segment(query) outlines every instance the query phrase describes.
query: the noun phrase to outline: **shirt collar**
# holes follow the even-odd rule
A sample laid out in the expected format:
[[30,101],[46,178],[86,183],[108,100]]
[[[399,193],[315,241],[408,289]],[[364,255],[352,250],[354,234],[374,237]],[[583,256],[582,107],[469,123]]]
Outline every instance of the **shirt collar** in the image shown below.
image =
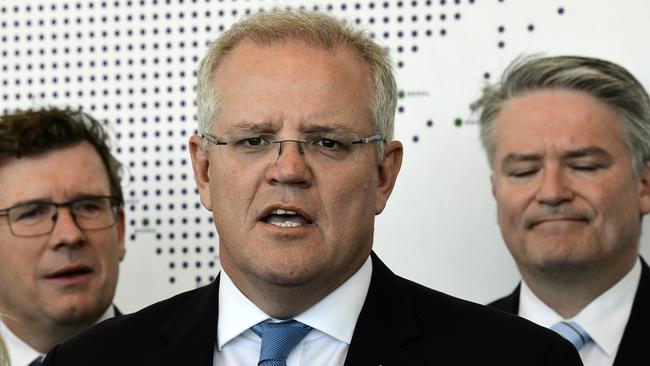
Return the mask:
[[[369,287],[372,273],[372,263],[369,257],[359,270],[340,286],[319,302],[301,314],[293,318],[319,331],[310,333],[307,338],[317,337],[323,333],[340,341],[349,344],[351,341],[355,326]],[[217,327],[217,345],[220,352],[225,344],[245,332],[254,325],[260,322],[271,318],[248,299],[234,284],[227,274],[222,269],[219,281],[219,321]]]
[[34,349],[29,345],[15,335],[6,325],[1,319],[0,322],[0,336],[4,339],[10,361],[12,365],[19,366],[27,365],[39,356],[43,356],[43,354]]
[[526,283],[522,281],[521,286],[519,315],[540,325],[549,328],[554,324],[563,320],[575,321],[586,330],[593,340],[608,356],[613,357],[617,350],[631,312],[641,275],[641,264],[638,258],[636,263],[624,277],[580,311],[573,319],[564,319],[552,309],[535,296]]
[[[4,322],[0,319],[0,336],[4,339],[11,362],[12,365],[17,366],[28,365],[39,356],[45,356],[44,354],[36,350],[17,336],[8,328]],[[111,304],[97,322],[113,317],[115,314],[113,306]]]

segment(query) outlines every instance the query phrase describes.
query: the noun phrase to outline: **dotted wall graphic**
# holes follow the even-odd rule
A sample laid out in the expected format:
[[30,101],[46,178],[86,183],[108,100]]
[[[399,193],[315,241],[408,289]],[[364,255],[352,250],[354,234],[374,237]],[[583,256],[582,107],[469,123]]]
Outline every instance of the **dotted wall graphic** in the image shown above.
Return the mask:
[[[372,37],[389,49],[394,62],[400,88],[395,132],[405,145],[407,153],[434,144],[436,136],[453,135],[476,123],[468,107],[483,82],[495,80],[505,64],[494,59],[508,59],[540,33],[553,32],[549,24],[561,23],[571,11],[565,1],[521,1],[536,9],[515,15],[508,13],[518,6],[514,0],[305,1],[211,0],[5,0],[0,3],[0,112],[54,105],[81,108],[104,122],[113,137],[115,154],[125,167],[123,182],[126,199],[127,233],[127,258],[134,251],[145,257],[135,259],[129,258],[127,275],[137,267],[140,274],[147,272],[166,293],[155,293],[157,298],[210,282],[219,270],[218,240],[210,213],[201,205],[193,179],[187,147],[187,139],[196,132],[195,87],[196,68],[209,42],[242,17],[262,11],[286,7],[325,11],[368,30]],[[473,60],[452,60],[453,54],[435,54],[436,50],[479,45],[486,56],[485,63],[470,69],[441,69],[450,63],[460,65]],[[451,72],[474,79],[463,98],[440,104],[441,89],[454,87],[452,83],[440,86],[435,79]],[[121,286],[145,286],[129,276]],[[134,308],[152,301],[135,299]],[[408,159],[432,159],[437,157],[422,155]],[[413,173],[400,179],[419,179]]]

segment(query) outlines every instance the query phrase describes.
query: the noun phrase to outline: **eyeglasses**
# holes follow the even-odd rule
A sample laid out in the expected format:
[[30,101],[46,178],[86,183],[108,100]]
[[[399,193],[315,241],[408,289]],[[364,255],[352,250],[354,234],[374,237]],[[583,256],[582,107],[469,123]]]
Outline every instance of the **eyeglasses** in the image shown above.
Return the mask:
[[58,208],[63,207],[69,208],[74,221],[81,230],[101,230],[115,225],[120,202],[117,197],[109,196],[90,196],[75,199],[65,203],[43,202],[33,202],[16,205],[6,209],[0,210],[0,216],[7,216],[10,230],[15,237],[33,237],[46,235],[52,232],[58,217]]
[[[249,165],[261,161],[269,161],[272,156],[279,157],[283,152],[283,145],[289,141],[297,144],[298,152],[307,160],[325,165],[338,165],[349,162],[356,162],[361,146],[376,142],[383,142],[384,138],[378,134],[367,137],[361,137],[352,133],[306,133],[301,140],[280,140],[273,134],[244,134],[231,136],[228,141],[222,140],[208,133],[202,133],[202,138],[215,145],[225,147],[220,153],[223,163],[233,166]],[[276,144],[278,147],[276,156],[272,154]]]

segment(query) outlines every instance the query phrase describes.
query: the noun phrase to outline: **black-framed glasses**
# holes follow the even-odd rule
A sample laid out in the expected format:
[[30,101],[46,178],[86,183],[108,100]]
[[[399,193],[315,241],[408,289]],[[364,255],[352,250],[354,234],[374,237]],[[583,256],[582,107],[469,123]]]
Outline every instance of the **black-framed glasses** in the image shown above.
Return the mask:
[[[337,132],[310,133],[303,135],[300,140],[285,139],[281,140],[275,135],[243,132],[239,134],[233,134],[226,140],[220,139],[208,133],[201,133],[202,138],[212,144],[225,147],[220,154],[224,163],[234,166],[247,165],[268,159],[272,156],[279,157],[283,152],[284,144],[288,142],[296,143],[299,153],[314,162],[318,162],[325,165],[337,165],[348,162],[356,162],[361,146],[386,140],[381,135],[377,134],[366,137],[362,137],[353,133]],[[277,154],[272,154],[275,148],[277,144]]]
[[76,225],[83,230],[99,230],[108,228],[115,225],[121,201],[115,196],[85,196],[66,202],[60,203],[41,201],[37,201],[19,204],[0,211],[0,216],[6,216],[10,230],[16,237],[33,237],[46,235],[52,232],[58,218],[58,209],[62,207],[68,208]]

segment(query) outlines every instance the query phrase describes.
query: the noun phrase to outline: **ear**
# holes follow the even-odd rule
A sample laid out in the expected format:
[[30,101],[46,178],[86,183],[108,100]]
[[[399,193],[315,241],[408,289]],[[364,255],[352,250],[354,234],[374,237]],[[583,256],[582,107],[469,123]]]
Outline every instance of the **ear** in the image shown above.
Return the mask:
[[640,211],[641,215],[644,215],[650,213],[650,161],[646,161],[644,168],[645,167],[644,171],[640,173],[640,181],[639,179],[640,187]]
[[197,135],[193,135],[189,141],[189,148],[195,180],[202,204],[210,211],[212,211],[212,207],[210,193],[210,181],[209,168],[210,163],[208,157],[208,151],[203,150],[203,139]]
[[126,250],[125,247],[125,218],[124,209],[120,209],[117,219],[118,241],[119,254],[119,258],[120,262],[124,259]]
[[403,153],[403,147],[400,141],[389,141],[385,146],[383,159],[381,163],[377,168],[378,172],[378,186],[375,207],[375,214],[377,215],[381,213],[385,207],[387,201],[394,187],[402,163]]

